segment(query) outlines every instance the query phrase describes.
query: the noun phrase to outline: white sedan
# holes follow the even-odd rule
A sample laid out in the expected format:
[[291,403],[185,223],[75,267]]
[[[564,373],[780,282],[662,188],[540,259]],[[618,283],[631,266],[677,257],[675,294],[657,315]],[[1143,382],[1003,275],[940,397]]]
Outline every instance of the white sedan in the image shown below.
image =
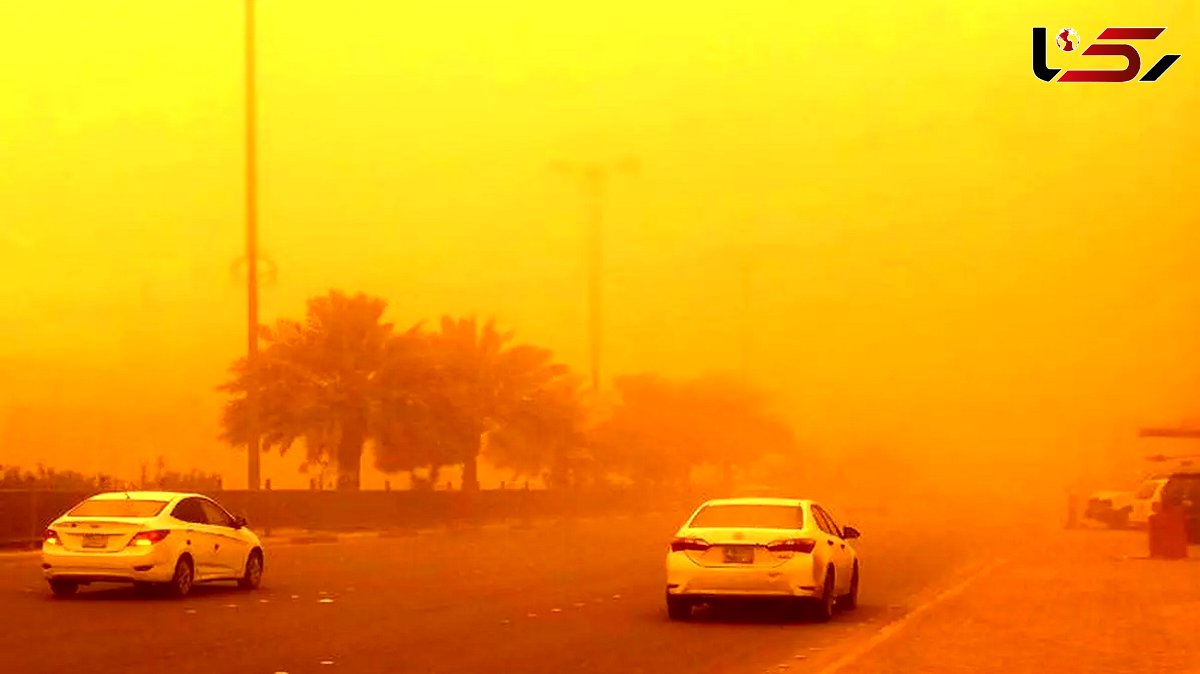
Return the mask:
[[134,491],[103,493],[85,500],[51,523],[45,532],[42,550],[42,569],[55,596],[70,596],[81,586],[97,582],[133,583],[142,588],[164,587],[176,597],[187,596],[197,582],[234,581],[245,590],[259,587],[264,569],[264,555],[260,539],[247,528],[244,518],[235,518],[213,500],[200,494]]
[[1148,526],[1150,516],[1160,511],[1162,502],[1162,492],[1168,481],[1165,477],[1157,476],[1143,482],[1133,496],[1128,519],[1128,523],[1135,528],[1144,528]]
[[835,608],[854,609],[858,603],[860,566],[857,552],[848,542],[860,536],[853,527],[839,527],[827,510],[809,500],[773,498],[738,498],[707,501],[696,510],[672,540],[666,562],[667,577],[666,598],[668,614],[673,621],[690,618],[694,605],[724,598],[785,598],[812,604],[822,622],[832,618]]

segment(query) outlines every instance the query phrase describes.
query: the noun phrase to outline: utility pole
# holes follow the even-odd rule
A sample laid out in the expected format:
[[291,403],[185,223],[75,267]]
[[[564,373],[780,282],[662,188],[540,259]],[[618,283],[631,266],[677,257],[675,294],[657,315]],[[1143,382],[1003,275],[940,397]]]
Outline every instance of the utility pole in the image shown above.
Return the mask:
[[750,312],[752,293],[752,278],[753,266],[749,256],[744,256],[739,262],[739,273],[741,304],[741,314],[739,322],[739,343],[740,375],[743,382],[749,382],[750,376]]
[[593,165],[586,168],[583,175],[585,194],[587,202],[588,236],[588,279],[589,355],[592,390],[597,393],[600,388],[600,356],[602,349],[602,311],[603,231],[602,227],[603,205],[608,177],[607,171],[604,167]]
[[592,394],[597,394],[601,386],[601,362],[603,331],[603,296],[602,292],[603,270],[603,222],[605,199],[610,178],[613,172],[632,173],[639,169],[636,160],[629,159],[612,163],[591,162],[578,165],[564,162],[555,163],[554,168],[560,172],[579,179],[584,193],[587,223],[588,327],[590,374]]
[[244,0],[245,18],[245,90],[246,250],[248,308],[247,377],[246,403],[248,418],[248,490],[259,490],[261,481],[260,466],[259,391],[258,370],[258,267],[257,220],[256,94],[255,0]]

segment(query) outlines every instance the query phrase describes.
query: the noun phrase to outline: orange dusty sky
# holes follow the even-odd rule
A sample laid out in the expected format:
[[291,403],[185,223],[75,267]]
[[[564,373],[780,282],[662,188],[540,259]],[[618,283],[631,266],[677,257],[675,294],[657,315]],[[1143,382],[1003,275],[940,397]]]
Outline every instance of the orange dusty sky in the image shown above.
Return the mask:
[[[301,314],[305,298],[333,287],[385,296],[398,324],[453,313],[493,314],[525,340],[544,344],[581,369],[587,364],[583,207],[577,188],[549,168],[552,161],[641,158],[642,172],[614,181],[606,222],[605,375],[653,369],[676,376],[738,367],[739,329],[751,326],[751,371],[777,391],[805,441],[831,452],[879,445],[901,454],[985,466],[1007,456],[1031,469],[1097,454],[1134,456],[1144,447],[1131,437],[1138,423],[1173,423],[1200,416],[1200,220],[1197,205],[1198,20],[1181,0],[1128,10],[1119,2],[881,3],[566,1],[398,3],[357,0],[260,0],[261,246],[278,267],[278,280],[262,289],[263,320]],[[231,267],[243,250],[241,3],[235,0],[52,0],[0,6],[0,279],[0,461],[127,472],[161,452],[178,468],[205,465],[241,480],[242,456],[217,442],[218,384],[245,342],[243,289]],[[1165,36],[1141,47],[1147,67],[1164,52],[1184,55],[1157,84],[1042,84],[1030,71],[1030,27],[1074,27],[1088,41],[1108,25],[1167,25]],[[741,305],[737,263],[745,255],[754,263],[751,304]],[[1089,59],[1050,47],[1052,66],[1082,68]],[[293,469],[272,460],[266,468],[277,484],[297,479]]]

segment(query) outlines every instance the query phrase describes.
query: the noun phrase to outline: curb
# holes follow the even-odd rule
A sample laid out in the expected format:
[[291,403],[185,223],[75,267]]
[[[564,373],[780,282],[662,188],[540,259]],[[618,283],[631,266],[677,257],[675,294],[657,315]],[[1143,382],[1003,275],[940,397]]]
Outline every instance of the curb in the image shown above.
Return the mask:
[[409,538],[436,535],[459,536],[477,534],[487,531],[527,531],[536,530],[545,526],[559,526],[604,518],[571,518],[559,520],[551,519],[543,520],[514,518],[507,521],[483,523],[456,523],[434,528],[407,528],[345,533],[304,533],[275,536],[263,535],[263,543],[288,544],[300,545],[307,544],[326,544],[361,539],[386,539]]
[[868,638],[820,669],[816,674],[837,674],[861,660],[881,645],[901,635],[905,630],[919,622],[923,616],[965,592],[975,583],[1009,564],[1011,560],[1007,558],[1001,558],[968,566],[965,572],[956,573],[951,583],[919,593],[920,603],[902,616],[884,625]]
[[336,534],[332,533],[310,533],[281,536],[262,536],[264,543],[300,545],[311,544],[328,544],[363,539],[389,539],[412,538],[433,535],[469,535],[487,531],[536,529],[535,525],[521,526],[504,523],[492,523],[480,525],[459,524],[436,528],[424,529],[409,528]]
[[308,536],[301,536],[289,538],[286,542],[293,544],[306,544],[329,543],[338,543],[341,539],[337,535],[310,535]]
[[0,543],[0,552],[26,552],[39,550],[41,546],[41,540],[28,539],[28,540],[5,541]]

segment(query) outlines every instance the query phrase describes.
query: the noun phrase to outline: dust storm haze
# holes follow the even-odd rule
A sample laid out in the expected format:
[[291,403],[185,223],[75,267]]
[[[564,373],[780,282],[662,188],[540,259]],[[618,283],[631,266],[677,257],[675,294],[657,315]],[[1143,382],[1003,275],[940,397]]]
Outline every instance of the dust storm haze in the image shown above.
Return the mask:
[[[639,171],[612,175],[604,205],[602,378],[647,372],[678,378],[742,371],[775,395],[805,453],[843,457],[865,481],[899,478],[1004,492],[1015,483],[1056,496],[1074,482],[1129,481],[1149,445],[1135,438],[1139,425],[1174,425],[1200,415],[1197,175],[1196,74],[1182,67],[1151,86],[1049,86],[1029,76],[1029,17],[1091,35],[1107,25],[1170,25],[1153,49],[1184,53],[1200,41],[1185,3],[1159,3],[1153,16],[1122,10],[1123,2],[861,4],[646,2],[398,3],[295,1],[258,3],[260,245],[270,274],[261,287],[262,323],[303,316],[306,299],[336,288],[387,299],[387,319],[401,327],[446,315],[491,317],[583,374],[588,371],[586,210],[578,181],[552,169],[555,162],[638,160]],[[0,96],[0,373],[0,463],[131,475],[161,454],[173,467],[217,470],[231,487],[244,483],[245,455],[218,440],[230,363],[245,353],[245,288],[237,263],[244,247],[241,6],[231,0],[89,2],[9,3],[0,10],[0,54],[6,65]],[[281,486],[306,484],[293,459],[268,455],[263,472]],[[364,488],[383,482],[364,460]]]

